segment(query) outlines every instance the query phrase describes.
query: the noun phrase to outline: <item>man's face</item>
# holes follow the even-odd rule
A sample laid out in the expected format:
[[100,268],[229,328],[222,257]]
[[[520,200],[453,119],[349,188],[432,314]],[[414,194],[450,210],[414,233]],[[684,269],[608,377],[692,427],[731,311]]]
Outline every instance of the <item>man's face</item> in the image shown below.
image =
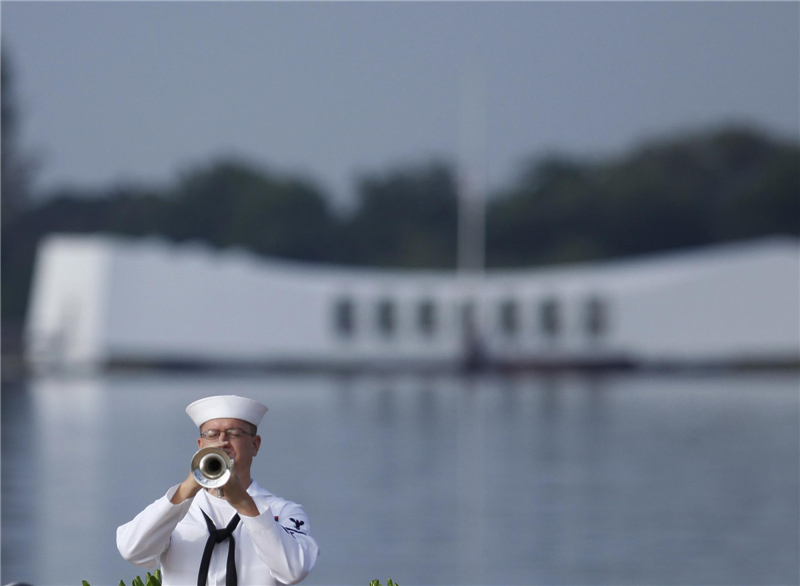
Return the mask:
[[[230,457],[234,460],[234,467],[243,481],[248,482],[252,459],[257,455],[261,442],[261,437],[257,435],[249,435],[253,428],[248,422],[237,419],[229,419],[222,418],[209,420],[200,427],[201,434],[211,430],[216,430],[220,432],[220,436],[214,440],[198,437],[198,448],[202,448],[217,445]],[[227,436],[227,429],[238,428],[245,432],[239,438]]]

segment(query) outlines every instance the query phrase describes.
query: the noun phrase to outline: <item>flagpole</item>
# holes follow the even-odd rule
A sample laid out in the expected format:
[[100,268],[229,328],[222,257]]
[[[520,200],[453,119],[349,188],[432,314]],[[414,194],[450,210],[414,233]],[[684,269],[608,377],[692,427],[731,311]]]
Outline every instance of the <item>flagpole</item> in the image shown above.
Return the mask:
[[459,312],[464,338],[465,360],[477,359],[482,345],[485,317],[483,298],[485,263],[486,119],[486,87],[484,69],[478,64],[473,62],[466,65],[462,70],[459,95],[459,140],[457,182],[458,196],[457,267],[463,300]]

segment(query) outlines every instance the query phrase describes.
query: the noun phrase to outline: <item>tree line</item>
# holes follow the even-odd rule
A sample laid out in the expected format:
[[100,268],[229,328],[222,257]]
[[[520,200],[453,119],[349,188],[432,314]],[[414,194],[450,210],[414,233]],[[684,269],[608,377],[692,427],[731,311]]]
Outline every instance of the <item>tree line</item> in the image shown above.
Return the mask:
[[[221,160],[190,171],[169,188],[116,187],[91,193],[63,190],[51,194],[40,204],[6,214],[7,200],[3,198],[2,264],[3,318],[23,317],[37,242],[47,233],[106,233],[133,236],[157,235],[177,243],[197,239],[219,248],[239,246],[258,254],[298,260],[363,266],[448,269],[456,267],[457,191],[455,168],[440,161],[363,177],[357,187],[358,205],[347,215],[336,213],[324,191],[302,177],[285,177],[233,160]],[[745,128],[726,128],[647,143],[615,161],[594,162],[556,155],[533,161],[510,188],[488,195],[486,211],[486,267],[528,266],[612,258],[777,234],[800,236],[800,146]]]

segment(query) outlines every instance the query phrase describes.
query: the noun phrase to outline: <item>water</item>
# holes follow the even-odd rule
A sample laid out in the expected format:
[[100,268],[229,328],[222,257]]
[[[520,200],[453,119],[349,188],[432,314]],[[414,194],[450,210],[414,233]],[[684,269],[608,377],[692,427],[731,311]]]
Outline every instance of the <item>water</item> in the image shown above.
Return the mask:
[[322,553],[306,585],[367,584],[371,579],[391,577],[405,586],[452,584],[720,584],[798,584],[800,580],[800,403],[797,373],[666,377],[624,374],[592,378],[573,375],[506,378],[404,377],[116,375],[98,379],[40,380],[2,391],[2,585],[22,579],[36,585],[114,585],[141,572],[118,557],[114,530],[185,477],[197,434],[183,408],[198,397],[219,393],[244,394],[271,406],[259,431],[265,440],[252,472],[264,488],[304,505]]

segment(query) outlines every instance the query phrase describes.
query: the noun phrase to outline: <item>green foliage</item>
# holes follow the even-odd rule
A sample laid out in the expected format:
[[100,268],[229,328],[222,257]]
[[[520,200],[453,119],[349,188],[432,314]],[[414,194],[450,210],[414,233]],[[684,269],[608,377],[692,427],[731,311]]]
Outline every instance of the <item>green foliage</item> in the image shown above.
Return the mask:
[[456,259],[457,193],[454,175],[444,164],[436,163],[420,168],[408,168],[391,172],[379,177],[363,177],[358,188],[359,205],[354,214],[346,222],[346,232],[349,236],[344,256],[341,260],[348,263],[389,267],[432,268],[454,268]]
[[16,70],[9,56],[8,46],[3,46],[0,67],[0,86],[2,90],[0,94],[0,142],[2,146],[0,153],[0,191],[3,197],[0,201],[2,228],[4,229],[17,218],[29,204],[32,177],[36,161],[23,149],[20,139],[20,115],[19,98],[16,88]]
[[[147,571],[145,582],[137,575],[131,582],[131,586],[161,586],[162,582],[162,576],[161,572],[158,568],[153,575]],[[82,581],[82,586],[91,586],[86,580]],[[126,586],[125,581],[121,580],[117,586]]]
[[[380,581],[376,579],[377,580],[372,580],[369,584],[369,586],[381,586]],[[388,580],[387,578],[387,586],[398,586],[400,585],[394,582],[389,578]]]
[[487,259],[489,266],[513,266],[590,260],[625,256],[777,234],[800,236],[800,144],[774,140],[752,129],[733,127],[681,136],[646,143],[614,161],[578,161],[557,155],[532,163],[521,175],[518,183],[489,202],[487,213]]

